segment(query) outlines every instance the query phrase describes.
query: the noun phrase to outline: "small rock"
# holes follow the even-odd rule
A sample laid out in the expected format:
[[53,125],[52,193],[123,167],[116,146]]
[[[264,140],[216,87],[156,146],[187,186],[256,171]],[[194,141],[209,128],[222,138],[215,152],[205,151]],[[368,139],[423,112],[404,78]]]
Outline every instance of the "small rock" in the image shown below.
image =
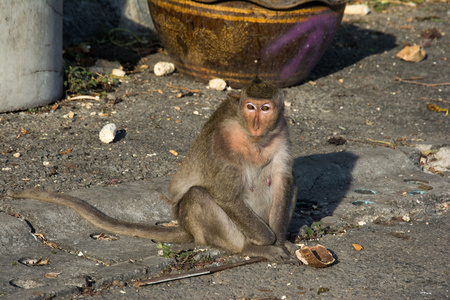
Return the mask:
[[113,139],[114,141],[116,135],[117,129],[116,125],[113,123],[111,123],[104,126],[99,133],[99,135],[100,141],[107,144],[113,142]]
[[12,155],[16,158],[18,158],[22,155],[20,153],[16,153]]
[[124,77],[126,73],[125,71],[118,69],[114,69],[111,71],[111,75],[119,77]]
[[158,62],[154,67],[154,74],[157,76],[162,76],[169,75],[175,71],[175,67],[173,63],[167,62]]
[[399,52],[398,52],[396,56],[401,59],[410,62],[414,62],[416,63],[421,61],[426,57],[426,53],[423,49],[423,48],[417,45],[413,45],[415,46],[407,46],[404,48]]
[[216,90],[221,91],[225,90],[227,84],[226,84],[225,80],[217,78],[216,78],[209,81],[209,87]]
[[355,5],[347,5],[344,11],[344,14],[347,15],[357,15],[364,16],[369,14],[370,13],[370,9],[367,5],[363,4],[359,4]]

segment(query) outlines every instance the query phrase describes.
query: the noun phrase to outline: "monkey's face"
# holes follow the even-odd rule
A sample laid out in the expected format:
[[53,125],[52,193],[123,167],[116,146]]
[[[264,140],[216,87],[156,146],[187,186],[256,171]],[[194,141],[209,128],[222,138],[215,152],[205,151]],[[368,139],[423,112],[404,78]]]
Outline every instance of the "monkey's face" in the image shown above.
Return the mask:
[[278,118],[280,112],[278,106],[272,101],[268,99],[261,99],[247,98],[242,104],[241,110],[243,115],[244,124],[249,133],[251,139],[258,140],[275,128]]

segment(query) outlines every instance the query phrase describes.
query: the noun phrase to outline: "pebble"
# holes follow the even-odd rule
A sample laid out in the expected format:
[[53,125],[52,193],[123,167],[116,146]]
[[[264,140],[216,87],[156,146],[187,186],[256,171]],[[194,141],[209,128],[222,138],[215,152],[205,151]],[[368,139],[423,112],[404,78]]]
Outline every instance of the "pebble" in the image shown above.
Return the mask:
[[118,69],[114,69],[111,71],[111,75],[119,77],[121,77],[125,76],[126,72],[122,70]]
[[155,64],[154,69],[154,74],[157,76],[162,76],[169,75],[175,71],[175,67],[173,63],[167,62],[159,62]]
[[415,45],[411,46],[407,46],[404,48],[399,52],[398,52],[396,56],[401,59],[410,62],[414,62],[416,63],[421,61],[426,57],[426,53],[421,46]]
[[100,141],[107,144],[112,142],[115,138],[117,130],[117,128],[115,124],[113,123],[109,123],[103,127],[99,133],[99,137]]
[[347,5],[344,12],[345,15],[357,15],[364,16],[370,13],[370,8],[365,4],[358,4],[356,5]]
[[16,158],[18,158],[22,155],[20,153],[16,153],[12,155]]
[[226,84],[225,80],[217,78],[213,79],[212,78],[209,82],[209,87],[216,90],[221,91],[225,90],[227,84]]

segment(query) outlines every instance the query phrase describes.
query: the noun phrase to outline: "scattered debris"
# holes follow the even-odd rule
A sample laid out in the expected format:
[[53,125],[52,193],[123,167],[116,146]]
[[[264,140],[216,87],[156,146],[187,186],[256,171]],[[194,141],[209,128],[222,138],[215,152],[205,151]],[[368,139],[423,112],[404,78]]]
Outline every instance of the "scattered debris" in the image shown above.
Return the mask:
[[428,29],[421,32],[420,35],[422,38],[427,39],[439,39],[442,37],[442,33],[435,27]]
[[100,141],[107,144],[113,142],[113,141],[115,138],[117,132],[117,128],[115,124],[113,123],[109,123],[103,127],[99,133],[99,137]]
[[337,146],[346,144],[347,140],[341,136],[340,136],[336,138],[334,137],[333,137],[329,139],[328,138],[328,143],[331,144],[333,144]]
[[398,52],[396,56],[401,59],[410,62],[414,62],[416,63],[421,61],[426,57],[426,53],[423,49],[423,48],[417,45],[413,45],[415,46],[407,46],[404,48],[399,52]]
[[73,149],[73,147],[70,148],[70,149],[63,151],[58,152],[61,154],[66,154],[70,153]]
[[[415,84],[425,86],[434,87],[441,86],[450,85],[450,83],[434,83],[436,84],[423,83],[416,81],[412,81],[407,79],[403,79],[399,77],[396,76],[395,79],[397,81],[405,83]],[[450,103],[442,100],[441,100],[429,100],[432,101],[436,101]]]
[[259,257],[234,263],[227,264],[220,266],[214,267],[210,267],[197,270],[193,270],[178,274],[171,274],[163,276],[138,281],[133,284],[134,287],[139,287],[171,281],[187,278],[210,274],[218,272],[224,270],[236,267],[259,262],[265,261],[264,258]]
[[346,6],[344,11],[344,15],[355,15],[364,16],[369,14],[370,13],[370,9],[368,5],[364,4],[358,4],[354,5],[348,5]]
[[102,233],[97,234],[95,233],[90,235],[91,238],[97,240],[114,241],[119,240],[119,237],[114,235]]
[[377,194],[377,191],[372,190],[368,189],[354,189],[353,192],[360,194],[370,195]]
[[43,259],[41,258],[21,258],[23,259],[19,259],[19,262],[27,266],[39,266],[48,265],[50,262],[48,258]]
[[424,171],[428,173],[445,175],[445,172],[450,172],[450,147],[443,147],[436,151],[422,151],[420,160],[419,165],[422,166]]
[[433,15],[429,16],[423,16],[425,17],[419,16],[415,18],[415,19],[420,22],[426,21],[429,20],[440,20],[440,17],[437,15]]
[[22,127],[20,132],[17,136],[16,138],[18,139],[20,136],[25,135],[30,133]]
[[449,112],[449,109],[445,108],[442,108],[434,104],[427,104],[427,109],[431,111],[438,112],[445,112],[446,117],[447,116]]
[[371,201],[365,200],[358,200],[350,202],[352,205],[359,206],[372,204],[376,204],[376,203]]
[[167,62],[159,62],[155,64],[154,69],[154,74],[157,76],[163,76],[172,74],[175,70],[175,66],[173,63]]
[[353,243],[355,244],[352,244],[352,245],[356,251],[360,251],[364,249],[363,248],[360,244]]
[[217,78],[213,79],[212,78],[209,82],[209,88],[214,89],[220,91],[226,90],[225,89],[227,84],[226,84],[225,80]]
[[58,277],[62,272],[48,272],[50,273],[46,273],[45,276],[47,278],[51,278],[53,279]]
[[335,260],[335,259],[329,250],[328,250],[323,246],[319,244],[319,245],[308,247],[302,244],[301,243],[301,248],[295,252],[296,256],[303,264],[311,266],[317,268],[323,268],[328,266],[332,264]]
[[166,86],[170,88],[174,88],[175,89],[187,91],[193,93],[201,94],[202,92],[199,90],[195,89],[191,89],[182,87],[178,87],[174,86],[171,84],[167,84]]

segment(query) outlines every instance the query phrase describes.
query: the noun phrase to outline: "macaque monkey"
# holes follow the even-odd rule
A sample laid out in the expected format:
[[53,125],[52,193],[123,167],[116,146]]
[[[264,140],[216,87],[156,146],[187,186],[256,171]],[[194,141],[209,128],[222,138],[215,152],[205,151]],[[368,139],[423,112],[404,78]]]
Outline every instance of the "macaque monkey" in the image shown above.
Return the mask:
[[108,217],[82,200],[70,196],[34,189],[10,193],[13,198],[31,198],[67,206],[73,209],[92,224],[109,232],[152,239],[157,241],[178,243],[194,241],[197,245],[216,247],[231,253],[264,257],[272,261],[289,262],[296,247],[285,239],[296,198],[296,190],[292,174],[292,158],[289,152],[289,141],[287,124],[283,115],[284,109],[283,93],[273,86],[256,77],[239,95],[229,96],[220,105],[209,119],[192,145],[185,159],[170,182],[169,189],[174,219],[178,221],[178,226],[173,227],[124,222]]

